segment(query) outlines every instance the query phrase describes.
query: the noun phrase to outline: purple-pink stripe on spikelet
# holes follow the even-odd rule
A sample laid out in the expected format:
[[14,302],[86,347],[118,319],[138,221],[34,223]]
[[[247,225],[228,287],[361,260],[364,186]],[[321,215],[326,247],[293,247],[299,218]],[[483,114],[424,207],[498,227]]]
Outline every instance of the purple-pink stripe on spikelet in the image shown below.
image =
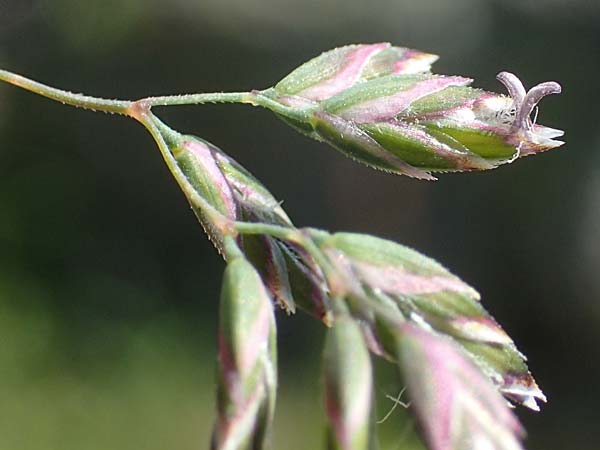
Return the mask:
[[237,450],[252,442],[252,448],[261,448],[268,437],[271,424],[274,401],[276,377],[273,358],[274,321],[272,304],[265,288],[258,274],[252,265],[241,256],[229,262],[224,277],[221,303],[221,314],[218,340],[219,346],[218,358],[219,376],[218,415],[213,435],[212,450]]
[[359,103],[341,111],[339,115],[344,118],[360,124],[384,121],[394,118],[402,112],[414,102],[426,96],[431,95],[444,89],[451,86],[464,86],[469,84],[473,81],[467,78],[456,76],[436,76],[416,83],[411,87],[398,93],[382,97],[378,97]]
[[222,202],[226,209],[225,214],[231,218],[236,218],[236,203],[232,192],[228,182],[218,166],[212,151],[205,143],[194,139],[190,139],[183,142],[183,147],[193,155],[197,163],[211,180],[213,191],[219,193]]
[[410,398],[423,431],[425,440],[431,450],[454,450],[488,448],[496,450],[522,450],[520,439],[524,433],[523,428],[502,397],[485,376],[460,350],[450,339],[405,323],[398,336],[399,357],[407,385]]
[[360,78],[363,70],[373,55],[390,46],[390,44],[383,43],[368,45],[362,45],[348,55],[345,63],[338,72],[331,77],[317,84],[306,89],[297,95],[315,101],[321,101],[327,99],[348,88],[355,84]]
[[363,282],[373,287],[392,294],[401,295],[409,295],[430,294],[442,292],[456,292],[477,295],[471,287],[458,278],[449,274],[445,276],[439,275],[424,275],[412,272],[400,267],[394,266],[378,266],[354,260],[353,265],[359,274]]
[[[372,370],[368,350],[359,325],[351,316],[342,315],[336,319],[329,331],[326,340],[324,354],[325,398],[325,408],[327,413],[330,448],[338,450],[364,450],[368,448],[372,401]],[[344,300],[336,299],[338,303]]]

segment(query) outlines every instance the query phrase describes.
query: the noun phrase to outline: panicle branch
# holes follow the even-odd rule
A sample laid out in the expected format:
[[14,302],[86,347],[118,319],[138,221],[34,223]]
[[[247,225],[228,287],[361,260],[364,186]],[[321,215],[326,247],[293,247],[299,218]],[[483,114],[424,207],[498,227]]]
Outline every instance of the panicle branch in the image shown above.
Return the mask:
[[300,66],[273,87],[260,91],[151,97],[133,101],[103,99],[60,90],[0,69],[0,80],[71,106],[129,116],[142,124],[154,138],[166,164],[212,242],[227,261],[220,300],[217,415],[212,438],[212,450],[262,450],[269,446],[277,387],[276,329],[272,303],[290,314],[302,309],[328,326],[323,358],[324,386],[328,448],[339,450],[375,450],[376,442],[371,354],[392,361],[404,378],[422,436],[430,450],[522,450],[523,429],[503,398],[538,411],[538,403],[546,401],[511,338],[482,306],[478,292],[433,260],[403,245],[364,234],[328,232],[311,228],[296,228],[275,197],[253,175],[212,143],[171,129],[152,112],[152,107],[204,103],[242,103],[268,108],[301,133],[327,143],[352,158],[378,169],[433,181],[432,173],[490,169],[524,156],[560,146],[561,131],[536,124],[530,117],[542,97],[562,92],[558,82],[541,83],[527,91],[519,79],[509,72],[500,72],[496,78],[506,87],[509,97],[473,88],[469,78],[431,74],[430,69],[437,56],[380,42],[332,49]]

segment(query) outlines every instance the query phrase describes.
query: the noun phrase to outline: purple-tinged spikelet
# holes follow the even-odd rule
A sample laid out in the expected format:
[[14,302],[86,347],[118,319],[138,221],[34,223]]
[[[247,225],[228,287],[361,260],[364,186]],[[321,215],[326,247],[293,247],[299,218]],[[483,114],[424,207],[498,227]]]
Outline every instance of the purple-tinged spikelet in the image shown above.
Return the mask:
[[[408,322],[428,330],[433,330],[451,337],[472,359],[506,397],[531,409],[540,410],[536,401],[547,401],[529,371],[525,362],[526,358],[518,351],[513,341],[483,307],[479,301],[480,296],[474,289],[433,260],[413,250],[393,242],[367,235],[348,233],[330,234],[312,229],[311,234],[335,270],[343,275],[344,282],[348,289],[357,300],[355,304],[360,308],[362,296],[386,307],[392,307]],[[392,354],[386,342],[371,342],[370,347],[381,353]],[[369,321],[369,307],[360,312]],[[371,330],[371,338],[377,339],[378,330]]]
[[553,139],[562,135],[562,131],[534,124],[530,117],[537,103],[546,95],[560,93],[561,89],[557,82],[540,83],[527,92],[516,76],[503,71],[497,78],[508,88],[509,97],[470,87],[472,80],[464,77],[430,74],[430,66],[438,57],[414,50],[379,43],[368,45],[352,45],[331,50],[297,68],[274,87],[262,93],[301,114],[303,118],[281,116],[293,126],[317,140],[324,141],[354,159],[379,169],[424,179],[434,179],[430,172],[452,172],[490,169],[524,156],[558,147],[563,143]]
[[327,432],[328,450],[366,450],[370,441],[370,422],[372,414],[373,377],[370,357],[360,327],[351,316],[340,316],[328,331],[324,351],[325,408],[328,422]]
[[218,341],[218,415],[213,434],[212,450],[237,450],[243,448],[263,448],[269,437],[275,399],[276,380],[275,325],[272,305],[268,294],[257,272],[247,260],[240,257],[229,262],[224,275],[220,307],[220,321]]
[[407,384],[408,392],[425,440],[430,450],[523,450],[520,441],[524,434],[524,430],[515,416],[501,396],[492,386],[481,371],[464,355],[459,347],[449,339],[424,330],[413,325],[405,324],[398,335],[398,359]]

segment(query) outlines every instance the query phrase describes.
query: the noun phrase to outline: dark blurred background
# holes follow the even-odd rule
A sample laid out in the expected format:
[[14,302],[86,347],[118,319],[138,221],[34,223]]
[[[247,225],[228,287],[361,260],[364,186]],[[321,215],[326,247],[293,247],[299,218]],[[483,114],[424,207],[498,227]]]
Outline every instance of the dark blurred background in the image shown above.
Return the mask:
[[[563,148],[485,173],[446,175],[434,184],[375,172],[297,134],[267,112],[234,105],[179,107],[161,111],[163,118],[175,128],[207,138],[231,154],[269,186],[298,225],[373,233],[412,246],[440,261],[482,292],[484,303],[530,358],[530,366],[550,401],[539,414],[518,410],[529,432],[528,449],[600,449],[598,346],[600,342],[600,93],[600,3],[596,0],[342,0],[86,0],[0,0],[0,66],[68,90],[109,97],[134,98],[159,94],[263,88],[273,84],[293,68],[321,51],[349,43],[386,41],[442,55],[435,72],[471,76],[481,88],[503,91],[494,75],[504,69],[518,74],[528,86],[546,80],[559,80],[565,93],[542,101],[538,122],[567,131]],[[68,108],[3,84],[0,88],[0,450],[205,449],[213,419],[216,312],[223,263],[208,242],[145,130],[130,120]],[[274,449],[314,449],[322,442],[319,364],[322,327],[301,315],[279,318],[281,388]],[[413,449],[412,425],[399,410],[383,426],[385,449]],[[384,366],[377,389],[381,416],[392,406],[384,395],[398,392]]]

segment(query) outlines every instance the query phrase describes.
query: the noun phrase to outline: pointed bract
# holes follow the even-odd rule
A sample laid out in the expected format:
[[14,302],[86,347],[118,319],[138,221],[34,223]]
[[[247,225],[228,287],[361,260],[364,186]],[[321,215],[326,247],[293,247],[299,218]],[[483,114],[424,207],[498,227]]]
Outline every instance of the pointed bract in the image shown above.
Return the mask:
[[252,263],[259,271],[266,285],[277,304],[289,314],[295,313],[296,308],[288,273],[288,266],[283,253],[278,242],[274,238],[267,236],[251,235],[247,235],[242,237],[242,244],[245,254]]
[[[184,136],[176,145],[172,145],[170,149],[179,167],[194,190],[221,214],[228,219],[237,220],[239,213],[239,208],[232,189],[217,163],[215,156],[215,148],[199,139],[189,136]],[[189,198],[193,210],[209,238],[222,254],[223,248],[223,237],[221,231],[208,219],[203,211]]]
[[369,450],[370,435],[369,437],[372,404],[373,380],[370,357],[359,325],[349,316],[340,316],[327,333],[324,354],[325,407],[327,415],[328,425],[327,433],[329,450]]
[[328,326],[332,324],[332,312],[326,284],[322,271],[307,252],[299,246],[293,246],[291,244],[282,246],[283,253],[287,265],[291,291],[296,305],[308,313]]
[[524,430],[502,397],[493,387],[481,372],[461,351],[454,343],[445,337],[436,335],[412,325],[403,325],[398,338],[399,361],[407,386],[410,399],[420,424],[424,438],[430,450],[523,450],[519,440],[524,435]]

